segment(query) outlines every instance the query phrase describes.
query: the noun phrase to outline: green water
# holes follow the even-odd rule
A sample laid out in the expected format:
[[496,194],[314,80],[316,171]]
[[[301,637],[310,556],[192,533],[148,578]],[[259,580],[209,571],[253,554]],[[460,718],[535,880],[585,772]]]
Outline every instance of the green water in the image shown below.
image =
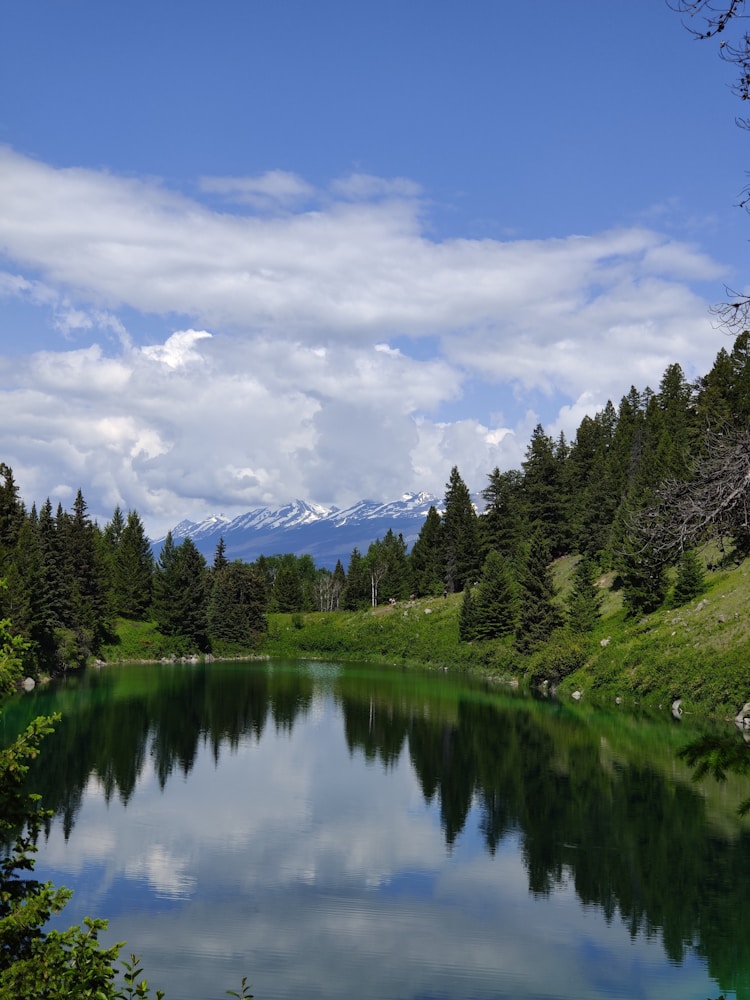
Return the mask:
[[13,701],[1,717],[7,739],[34,715],[62,710],[63,718],[32,777],[55,816],[38,856],[38,873],[76,890],[64,923],[95,915],[110,919],[109,941],[127,939],[127,950],[141,954],[150,982],[167,991],[167,1000],[222,997],[247,974],[257,1000],[298,997],[361,998],[676,998],[702,1000],[724,993],[750,999],[750,822],[737,818],[737,804],[750,793],[748,780],[694,783],[678,749],[708,727],[694,720],[649,719],[531,700],[444,673],[427,675],[357,665],[269,662],[106,668]]

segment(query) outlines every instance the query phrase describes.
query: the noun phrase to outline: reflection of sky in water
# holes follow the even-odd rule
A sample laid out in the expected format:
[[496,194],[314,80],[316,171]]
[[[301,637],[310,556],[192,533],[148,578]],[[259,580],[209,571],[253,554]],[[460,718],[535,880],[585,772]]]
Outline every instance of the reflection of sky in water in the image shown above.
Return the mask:
[[669,966],[658,938],[631,937],[617,915],[608,925],[598,907],[583,907],[568,883],[542,898],[530,896],[519,836],[506,836],[493,857],[486,852],[474,809],[451,850],[446,848],[436,801],[427,805],[406,753],[388,770],[347,749],[339,710],[331,700],[316,698],[314,711],[297,718],[291,731],[267,727],[260,742],[247,738],[233,751],[222,745],[218,766],[207,746],[199,754],[190,776],[173,775],[163,792],[147,767],[126,810],[115,796],[107,806],[98,784],[90,782],[68,844],[57,821],[39,856],[38,875],[75,888],[76,896],[64,913],[66,925],[93,914],[110,918],[109,940],[127,940],[127,950],[141,954],[149,981],[167,991],[168,1000],[221,997],[246,974],[258,1000],[284,997],[371,998],[647,998],[690,1000],[717,994],[699,961],[690,959],[678,969]]

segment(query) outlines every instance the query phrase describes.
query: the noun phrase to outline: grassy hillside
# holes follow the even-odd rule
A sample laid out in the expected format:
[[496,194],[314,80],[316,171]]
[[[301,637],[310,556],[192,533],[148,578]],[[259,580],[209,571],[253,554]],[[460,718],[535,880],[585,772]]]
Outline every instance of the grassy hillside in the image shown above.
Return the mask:
[[[355,613],[271,615],[263,652],[273,656],[319,656],[358,659],[369,658],[404,664],[419,663],[439,668],[479,670],[499,678],[541,682],[546,679],[568,695],[577,690],[587,699],[666,707],[680,697],[684,712],[710,712],[720,715],[734,715],[750,695],[750,560],[737,567],[708,574],[705,593],[684,607],[662,609],[638,621],[626,618],[619,593],[610,589],[611,579],[604,576],[600,582],[604,593],[603,616],[595,633],[583,640],[560,635],[531,657],[521,657],[507,640],[459,645],[457,624],[462,595],[410,601]],[[569,587],[575,558],[559,559],[554,568],[561,599]]]
[[[676,697],[682,699],[682,711],[733,716],[750,696],[750,559],[740,565],[708,574],[705,593],[683,607],[661,609],[638,621],[625,617],[620,594],[611,589],[611,578],[603,577],[600,582],[604,596],[602,620],[593,635],[583,638],[559,633],[532,656],[520,656],[509,639],[467,644],[458,641],[458,621],[462,595],[411,600],[357,612],[270,614],[268,635],[256,655],[311,658],[363,659],[444,669],[475,670],[499,679],[539,684],[546,681],[567,698],[576,690],[587,701],[668,708]],[[117,641],[104,649],[105,660],[146,660],[191,653],[184,643],[160,635],[153,624],[119,621]],[[566,557],[555,562],[554,571],[561,601],[570,586],[575,557]]]
[[562,691],[578,690],[600,698],[622,697],[624,701],[670,702],[680,696],[684,711],[709,709],[718,714],[735,714],[750,697],[750,560],[746,560],[736,568],[708,574],[706,591],[700,597],[681,607],[661,609],[638,621],[629,620],[612,603],[596,634],[585,664],[563,681]]

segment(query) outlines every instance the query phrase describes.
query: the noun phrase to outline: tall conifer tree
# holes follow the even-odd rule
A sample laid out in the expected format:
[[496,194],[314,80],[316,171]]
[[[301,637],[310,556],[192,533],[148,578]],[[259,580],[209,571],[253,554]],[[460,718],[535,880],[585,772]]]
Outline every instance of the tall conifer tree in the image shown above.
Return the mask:
[[518,621],[516,631],[516,647],[523,652],[529,652],[547,640],[555,629],[561,625],[561,614],[554,601],[556,593],[550,567],[550,554],[544,534],[540,529],[533,534],[529,544],[525,560],[519,576],[519,585],[520,593]]
[[440,516],[434,505],[429,508],[427,516],[409,555],[412,584],[416,593],[424,596],[441,594],[445,586],[445,560],[443,526]]
[[445,495],[445,509],[443,517],[443,528],[445,571],[445,585],[448,592],[462,591],[467,583],[472,584],[478,579],[481,568],[481,551],[479,537],[478,518],[472,502],[470,493],[459,473],[458,468],[454,466],[451,472]]

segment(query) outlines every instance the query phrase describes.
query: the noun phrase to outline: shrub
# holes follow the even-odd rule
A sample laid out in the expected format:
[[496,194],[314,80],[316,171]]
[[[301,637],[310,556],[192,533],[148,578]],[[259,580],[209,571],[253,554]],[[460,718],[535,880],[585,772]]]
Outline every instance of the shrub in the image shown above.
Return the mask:
[[533,681],[538,682],[545,680],[556,684],[585,664],[589,650],[589,644],[584,637],[564,629],[559,629],[552,633],[547,643],[536,651],[531,657],[527,670]]

